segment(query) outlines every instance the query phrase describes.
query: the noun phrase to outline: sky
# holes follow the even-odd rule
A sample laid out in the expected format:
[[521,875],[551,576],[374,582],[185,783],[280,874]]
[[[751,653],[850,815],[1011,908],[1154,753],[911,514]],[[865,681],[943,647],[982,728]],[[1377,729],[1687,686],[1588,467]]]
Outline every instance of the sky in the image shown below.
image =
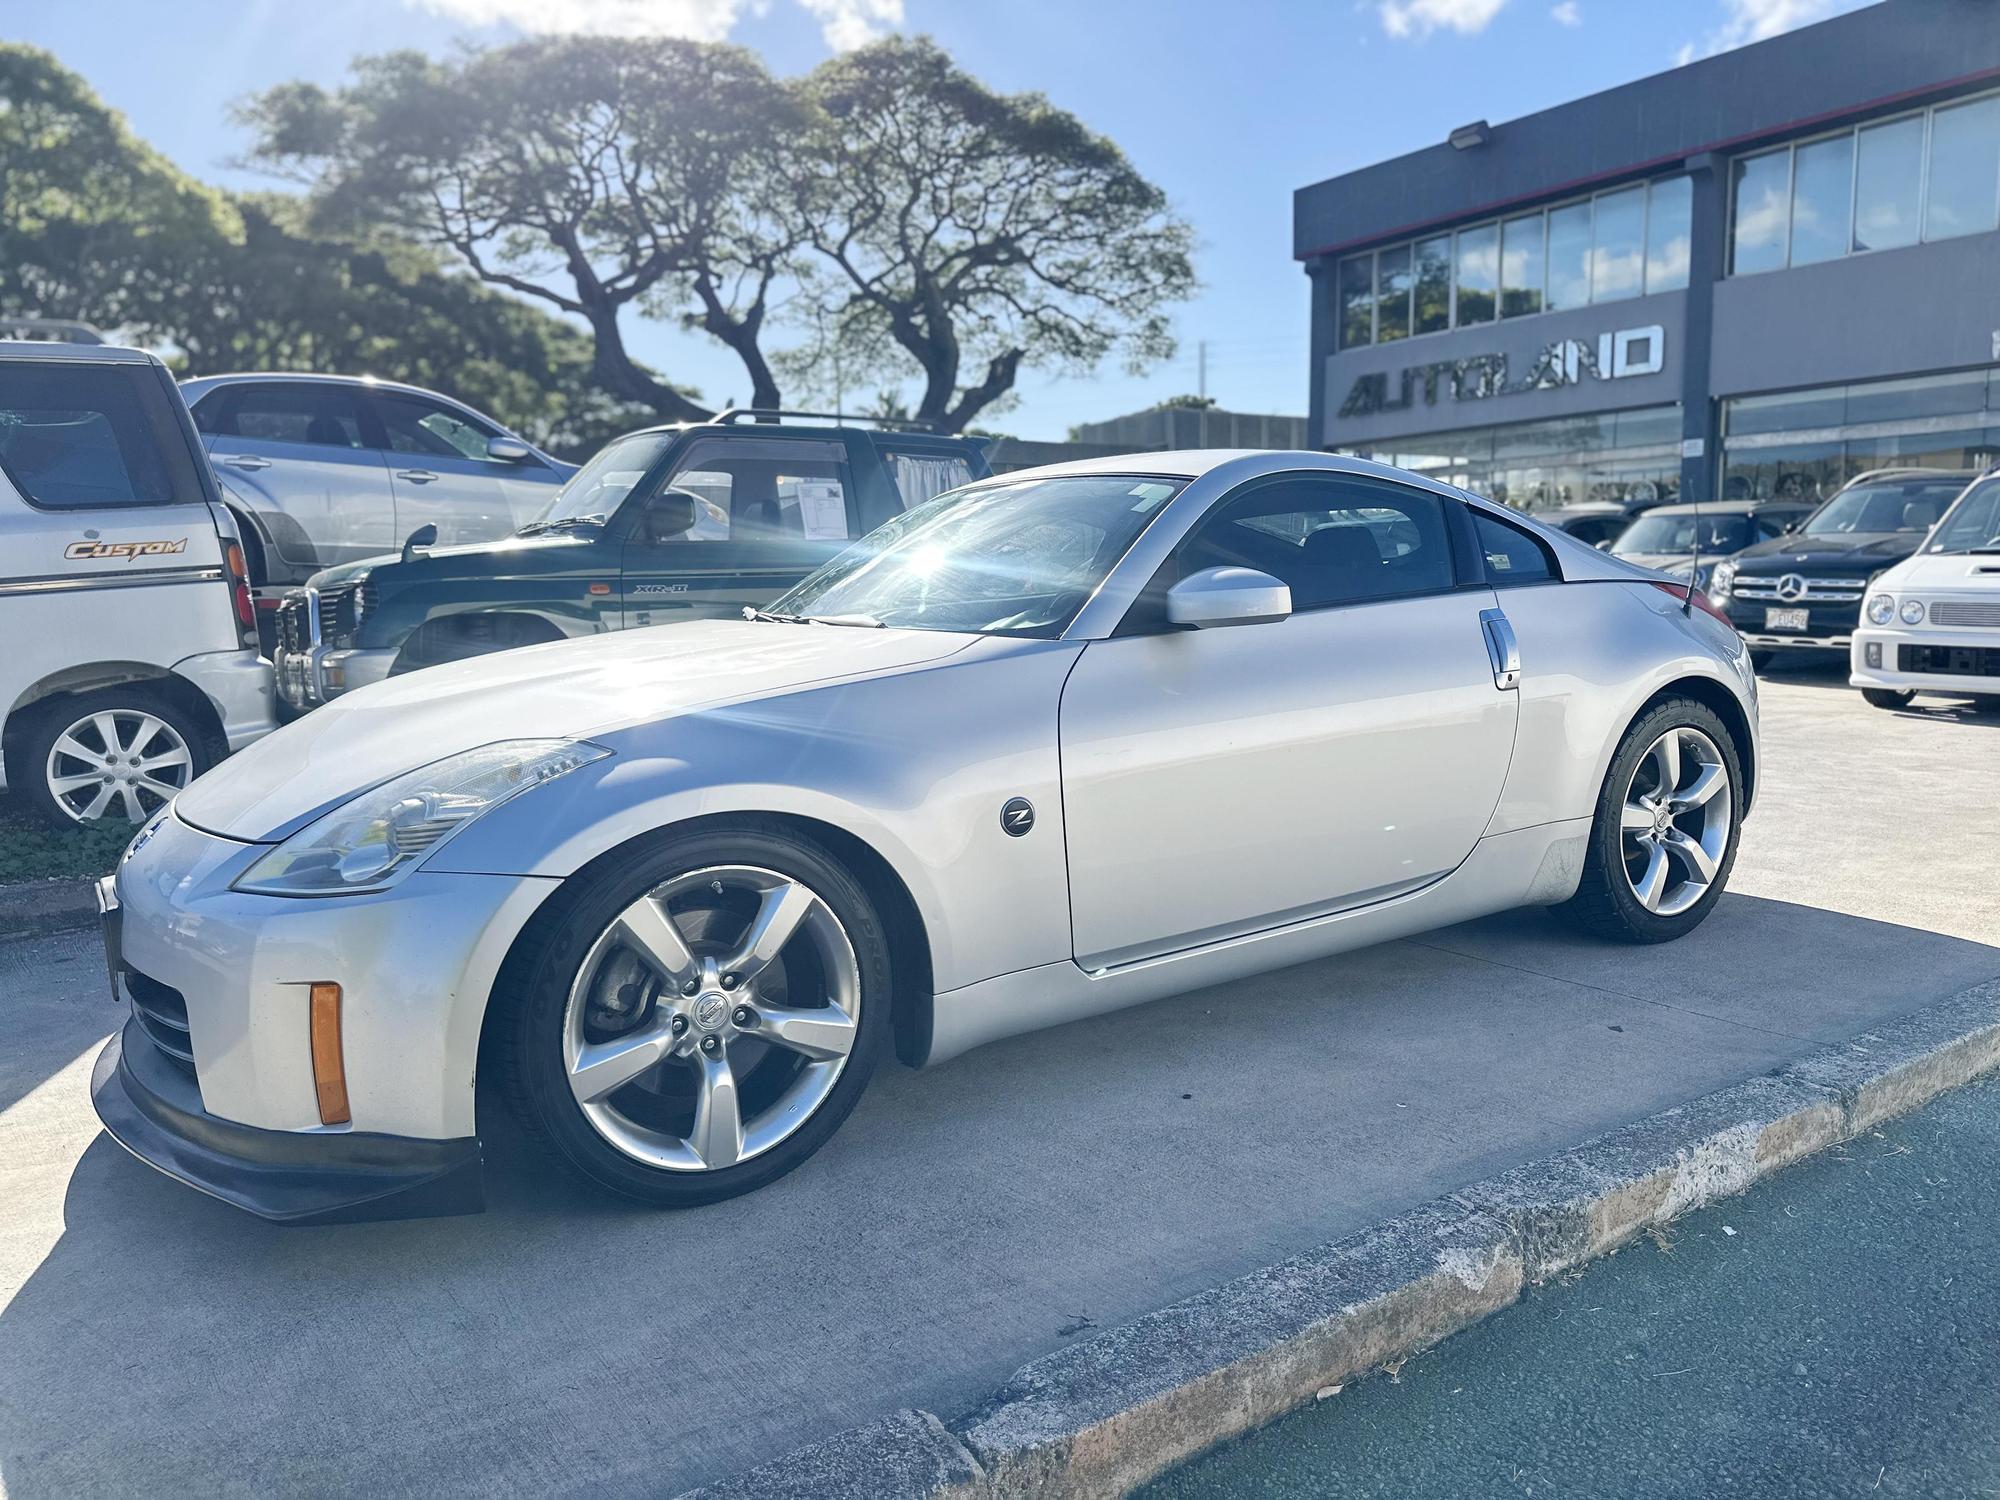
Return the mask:
[[[831,54],[891,30],[930,35],[993,89],[1040,92],[1119,145],[1195,227],[1201,291],[1174,314],[1179,356],[1137,377],[1110,364],[1088,378],[1023,372],[1017,405],[989,425],[1024,437],[1061,438],[1072,423],[1107,419],[1198,388],[1206,348],[1206,393],[1229,410],[1304,414],[1308,393],[1307,281],[1290,254],[1291,195],[1298,187],[1441,141],[1453,127],[1480,118],[1500,122],[1860,6],[1861,0],[626,0],[0,0],[0,38],[42,46],[85,77],[147,140],[191,173],[230,187],[272,189],[286,185],[235,164],[248,142],[230,118],[231,103],[287,79],[338,85],[354,55],[406,47],[438,54],[540,32],[662,33],[749,44],[781,75],[804,73]],[[748,395],[740,364],[719,344],[628,313],[627,342],[636,355],[716,404]]]

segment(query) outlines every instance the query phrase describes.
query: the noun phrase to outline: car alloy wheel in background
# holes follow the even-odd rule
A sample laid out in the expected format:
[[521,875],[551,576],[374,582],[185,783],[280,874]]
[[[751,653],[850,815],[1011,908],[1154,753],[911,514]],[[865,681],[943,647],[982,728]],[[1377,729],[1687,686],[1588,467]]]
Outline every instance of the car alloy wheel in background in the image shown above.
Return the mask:
[[215,761],[214,748],[185,712],[162,696],[136,686],[99,690],[43,705],[10,768],[21,773],[25,791],[47,819],[62,826],[101,820],[140,823],[172,799]]
[[638,1162],[677,1171],[713,1171],[755,1158],[792,1135],[831,1094],[856,1044],[862,1003],[860,975],[852,943],[829,905],[807,883],[767,869],[733,865],[695,868],[635,899],[597,938],[572,985],[564,1020],[564,1060],[572,1091],[586,1119],[607,1143]]

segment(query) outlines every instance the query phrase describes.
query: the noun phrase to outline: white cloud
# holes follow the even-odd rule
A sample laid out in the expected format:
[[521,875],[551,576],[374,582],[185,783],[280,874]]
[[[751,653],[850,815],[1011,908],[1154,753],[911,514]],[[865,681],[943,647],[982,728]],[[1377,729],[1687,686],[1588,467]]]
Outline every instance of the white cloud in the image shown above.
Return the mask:
[[1582,25],[1582,16],[1578,0],[1561,0],[1550,11],[1551,18],[1563,27],[1574,28]]
[[1759,41],[1857,7],[1864,0],[1723,0],[1726,19],[1699,44],[1690,42],[1677,51],[1676,62],[1683,65],[1701,56],[1707,56]]
[[1420,39],[1439,29],[1448,29],[1464,34],[1477,33],[1489,25],[1506,0],[1381,0],[1379,11],[1383,27],[1391,37]]
[[[764,14],[769,0],[405,0],[422,8],[476,26],[506,25],[536,35],[666,36],[716,42],[728,37],[743,16]],[[797,0],[818,23],[828,46],[837,51],[852,49],[902,25],[905,0]]]
[[803,7],[820,20],[826,44],[835,51],[845,51],[864,45],[901,26],[904,20],[904,0],[799,0]]

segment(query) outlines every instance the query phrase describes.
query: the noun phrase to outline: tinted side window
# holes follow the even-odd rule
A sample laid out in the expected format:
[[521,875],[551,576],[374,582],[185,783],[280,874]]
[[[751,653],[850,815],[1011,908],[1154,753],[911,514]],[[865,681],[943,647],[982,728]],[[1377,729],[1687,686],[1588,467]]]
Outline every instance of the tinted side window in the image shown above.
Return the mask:
[[1339,477],[1301,476],[1256,483],[1242,497],[1224,501],[1182,545],[1178,571],[1181,577],[1219,565],[1249,567],[1276,576],[1291,588],[1295,611],[1445,590],[1456,585],[1444,502],[1436,495],[1391,484]]
[[515,467],[511,462],[490,457],[485,449],[488,439],[500,435],[498,429],[474,421],[470,416],[435,402],[401,393],[377,392],[374,398],[384,429],[389,450],[400,453],[475,460],[508,468]]
[[1525,531],[1474,507],[1471,511],[1486,566],[1487,580],[1493,587],[1508,587],[1560,580],[1553,556],[1542,542]]
[[201,429],[226,437],[344,448],[366,447],[359,405],[352,391],[333,385],[273,384],[226,387],[200,402]]
[[52,361],[0,362],[0,468],[28,502],[45,508],[65,509],[200,502],[204,499],[185,434],[158,375],[149,367],[102,365],[63,366]]
[[900,452],[878,444],[882,459],[896,486],[904,509],[910,509],[946,491],[970,483],[973,477],[969,461],[965,457],[924,452]]

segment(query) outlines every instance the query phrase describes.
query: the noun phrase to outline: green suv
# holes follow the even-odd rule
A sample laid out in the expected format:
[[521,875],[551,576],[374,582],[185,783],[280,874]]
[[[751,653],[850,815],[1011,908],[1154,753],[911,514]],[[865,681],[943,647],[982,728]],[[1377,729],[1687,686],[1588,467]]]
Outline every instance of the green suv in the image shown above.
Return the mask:
[[415,531],[400,553],[328,568],[285,597],[278,610],[273,655],[280,693],[291,709],[304,710],[389,675],[523,645],[707,616],[730,615],[771,600],[855,539],[910,507],[989,472],[980,441],[887,422],[867,428],[816,414],[731,410],[704,424],[646,429],[613,440],[567,482],[547,512],[500,541],[436,548],[434,527]]

